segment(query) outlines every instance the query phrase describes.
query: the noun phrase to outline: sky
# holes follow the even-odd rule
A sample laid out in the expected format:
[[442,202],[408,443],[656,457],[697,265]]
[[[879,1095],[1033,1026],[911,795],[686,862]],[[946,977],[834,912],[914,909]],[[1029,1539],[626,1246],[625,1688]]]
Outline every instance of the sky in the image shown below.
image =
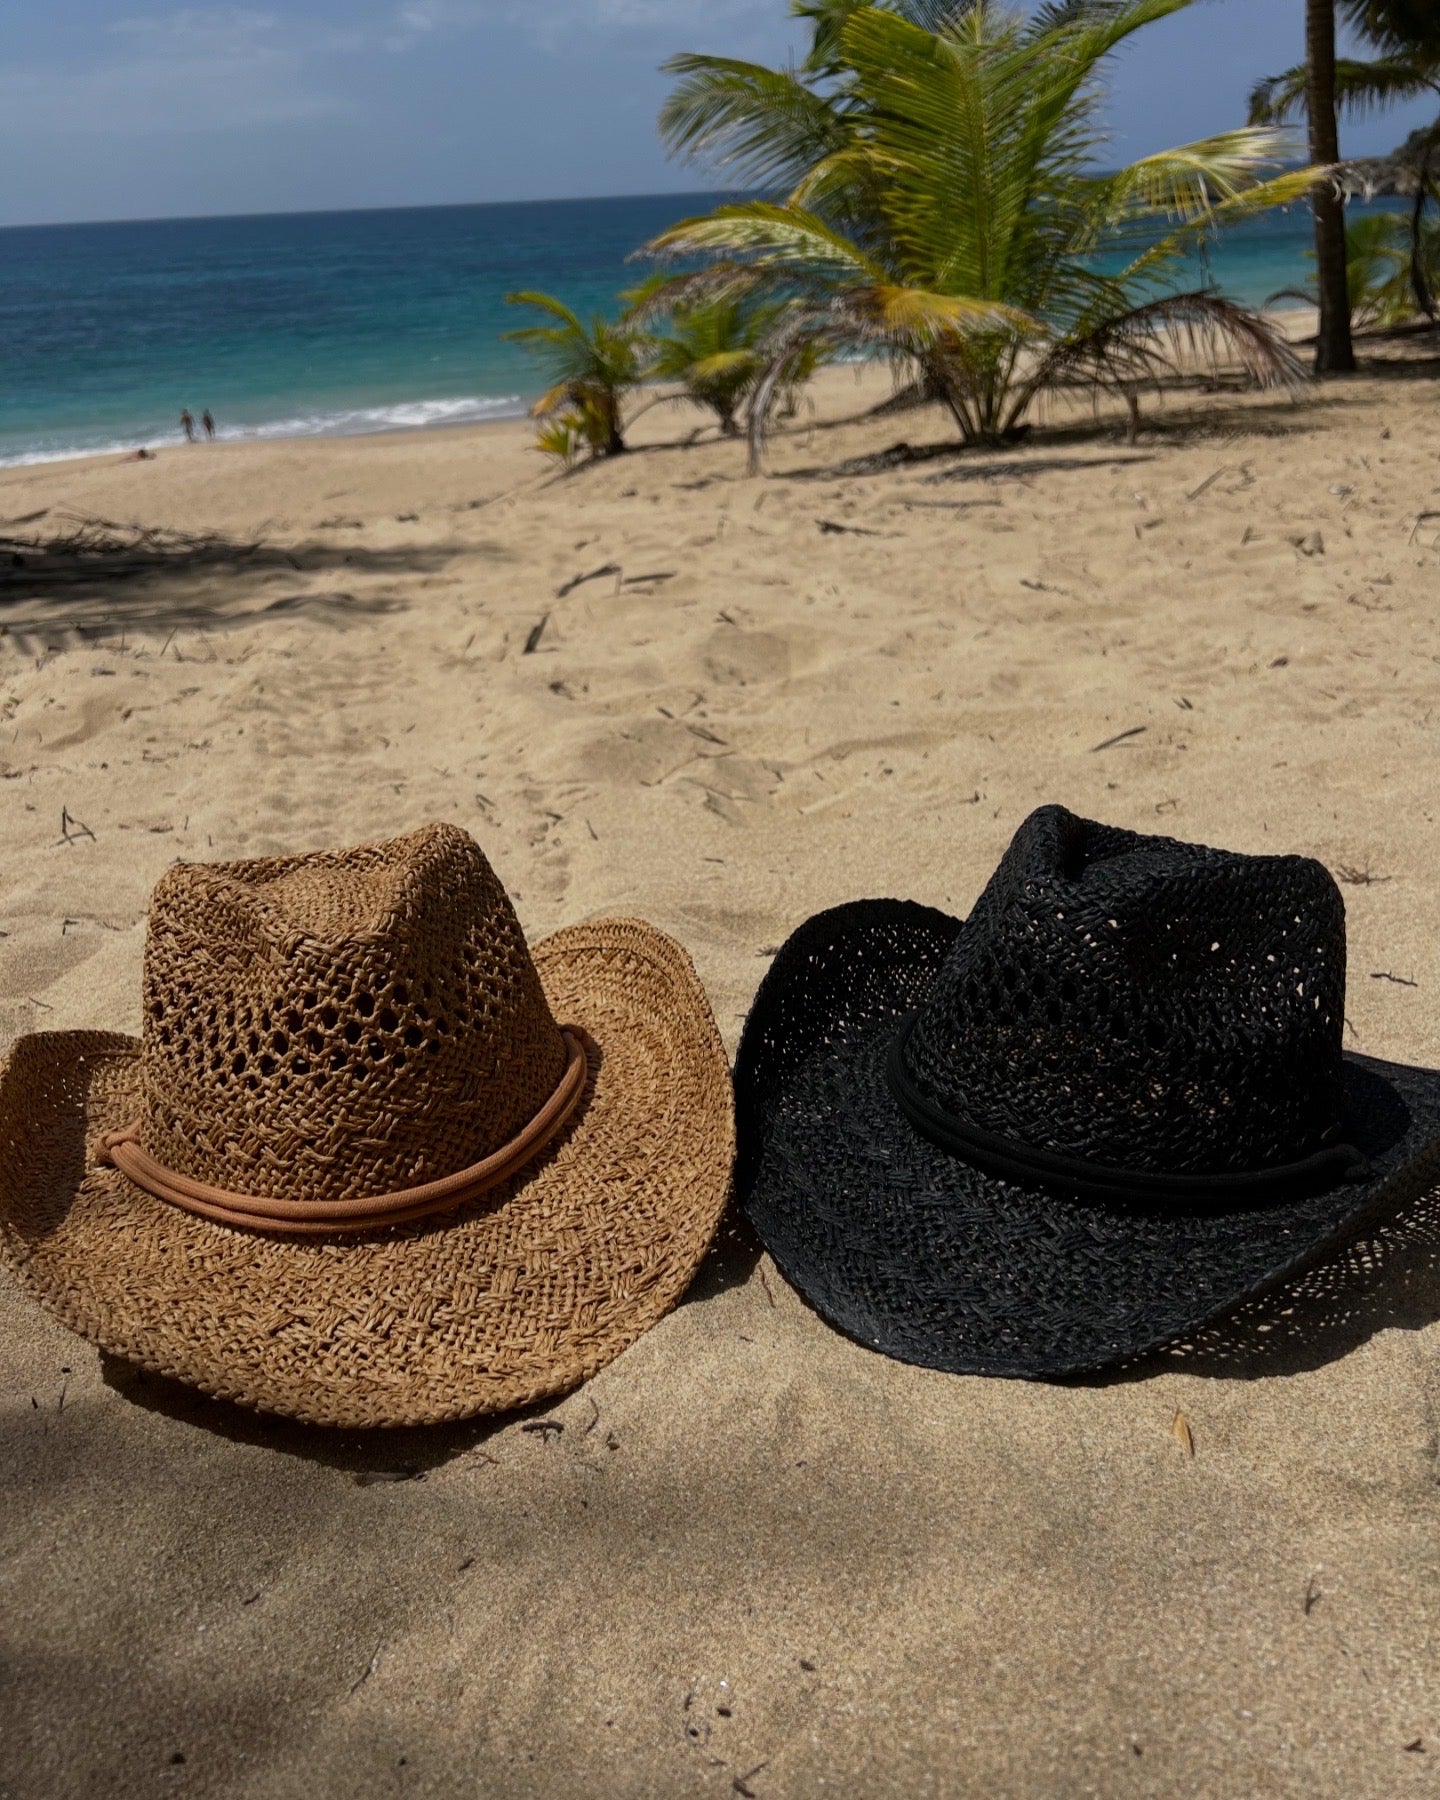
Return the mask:
[[[146,10],[144,0],[14,0],[0,11],[0,224],[435,204],[683,191],[714,185],[703,170],[667,161],[653,124],[668,84],[658,67],[669,54],[688,49],[780,62],[803,41],[781,0],[286,0],[276,5],[194,5]],[[1242,122],[1250,83],[1300,59],[1304,0],[1204,0],[1138,35],[1116,61],[1111,112],[1117,161]],[[1344,130],[1342,149],[1354,155],[1386,151],[1435,110],[1433,103],[1400,108]]]

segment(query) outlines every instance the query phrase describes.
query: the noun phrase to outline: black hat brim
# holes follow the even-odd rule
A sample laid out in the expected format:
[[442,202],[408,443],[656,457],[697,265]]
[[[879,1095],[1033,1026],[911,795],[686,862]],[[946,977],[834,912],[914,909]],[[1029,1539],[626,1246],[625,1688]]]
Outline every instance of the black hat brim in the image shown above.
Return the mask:
[[902,1019],[922,1000],[963,922],[904,901],[861,901],[818,914],[784,944],[756,995],[737,1056],[738,1194],[763,1243],[789,1282],[828,1321],[868,1347],[898,1359],[950,1372],[1051,1379],[1095,1372],[1174,1342],[1281,1283],[1440,1181],[1440,1072],[1347,1056],[1345,1134],[1370,1160],[1366,1177],[1295,1202],[1194,1216],[1178,1209],[1108,1208],[990,1176],[918,1133],[894,1100],[884,1072],[889,1045]]

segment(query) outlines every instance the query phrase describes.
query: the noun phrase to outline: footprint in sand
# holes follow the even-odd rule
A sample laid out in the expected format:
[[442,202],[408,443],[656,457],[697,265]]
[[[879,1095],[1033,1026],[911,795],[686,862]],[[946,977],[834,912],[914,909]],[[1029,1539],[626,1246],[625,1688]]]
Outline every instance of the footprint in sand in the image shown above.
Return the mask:
[[713,632],[701,651],[702,666],[713,681],[722,685],[752,686],[787,679],[803,671],[811,660],[797,633],[785,634],[727,626],[723,626]]
[[598,787],[654,787],[705,759],[722,757],[725,748],[700,735],[683,722],[658,716],[587,733],[575,742],[575,768],[583,770],[588,780]]

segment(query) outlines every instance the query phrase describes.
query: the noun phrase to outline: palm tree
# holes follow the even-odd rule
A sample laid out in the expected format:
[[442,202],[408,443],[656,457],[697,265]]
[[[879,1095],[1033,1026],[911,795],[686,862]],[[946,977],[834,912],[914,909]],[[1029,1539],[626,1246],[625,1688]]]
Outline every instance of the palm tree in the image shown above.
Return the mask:
[[[1347,292],[1344,199],[1335,177],[1328,174],[1315,184],[1312,196],[1319,309],[1315,362],[1316,374],[1351,372],[1355,366]],[[1306,0],[1305,33],[1306,109],[1311,161],[1330,170],[1339,161],[1336,97],[1335,0]]]
[[[1241,129],[1149,157],[1107,176],[1093,172],[1099,143],[1097,67],[1128,36],[1193,0],[1101,0],[1049,7],[1029,23],[980,0],[926,28],[893,7],[847,4],[830,46],[825,149],[806,164],[785,200],[736,203],[673,227],[646,248],[657,255],[717,255],[719,264],[673,282],[672,297],[768,290],[783,307],[769,341],[769,367],[751,406],[752,455],[757,457],[770,395],[805,348],[876,350],[909,367],[949,409],[966,444],[1011,437],[1041,390],[1079,378],[1125,390],[1173,365],[1159,334],[1177,331],[1205,349],[1232,348],[1258,381],[1297,380],[1300,367],[1281,336],[1268,322],[1208,289],[1168,293],[1162,282],[1206,230],[1307,193],[1316,171],[1259,179],[1283,146],[1274,130]],[[794,132],[794,109],[770,133],[756,108],[741,122],[722,106],[694,141],[727,145],[732,161],[764,157],[776,171],[818,132]],[[1119,245],[1127,258],[1117,274],[1096,270],[1096,253]],[[686,105],[693,120],[703,115],[692,69]],[[1167,217],[1171,228],[1155,241],[1155,218]]]
[[[738,415],[766,372],[768,361],[764,347],[778,320],[779,306],[747,304],[741,295],[720,293],[672,308],[666,327],[652,331],[654,354],[649,373],[655,378],[680,384],[678,397],[715,413],[724,436],[739,435]],[[639,316],[650,316],[642,299]]]
[[[1440,97],[1440,14],[1429,0],[1349,0],[1344,9],[1349,23],[1381,53],[1372,60],[1333,59],[1332,110],[1356,114],[1431,91]],[[1425,206],[1432,189],[1432,166],[1440,155],[1440,120],[1413,136],[1405,148],[1405,158],[1413,164],[1417,181],[1410,222],[1410,281],[1416,307],[1434,321],[1439,314],[1422,250]],[[1309,110],[1308,63],[1257,83],[1251,95],[1250,116],[1253,123],[1281,124]]]
[[624,453],[623,406],[624,396],[638,386],[645,376],[646,334],[632,321],[612,322],[596,314],[587,326],[571,308],[555,297],[538,291],[508,293],[506,303],[536,308],[556,322],[519,327],[503,336],[528,348],[545,371],[550,384],[531,410],[539,418],[567,412],[596,455],[611,456]]

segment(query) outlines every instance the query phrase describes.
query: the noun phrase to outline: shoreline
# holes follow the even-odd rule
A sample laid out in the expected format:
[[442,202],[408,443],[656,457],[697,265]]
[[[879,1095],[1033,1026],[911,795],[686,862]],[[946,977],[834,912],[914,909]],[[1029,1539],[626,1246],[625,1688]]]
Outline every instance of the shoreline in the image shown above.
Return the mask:
[[[382,423],[350,429],[340,427],[287,431],[283,419],[228,434],[224,427],[213,443],[198,442],[192,446],[177,433],[104,447],[17,454],[0,458],[0,472],[48,467],[56,463],[97,463],[136,460],[142,448],[154,456],[175,451],[276,444],[298,441],[378,437],[489,427],[529,421],[529,401],[522,393],[503,397],[480,395],[404,400],[382,407],[357,406],[349,411],[356,416],[430,407],[496,407],[494,414],[461,419],[436,418],[432,421]],[[1315,308],[1297,304],[1264,309],[1261,315],[1285,326],[1287,334],[1294,340],[1298,320],[1314,321]],[[831,364],[819,371],[810,384],[812,389],[833,376],[843,376],[849,368],[865,365]],[[337,419],[349,416],[343,411],[334,415]]]
[[[529,415],[523,397],[466,396],[462,397],[401,401],[390,407],[358,407],[350,410],[354,416],[433,407],[477,407],[477,416],[466,418],[438,418],[422,422],[400,420],[353,428],[284,429],[288,421],[280,420],[251,428],[221,429],[213,442],[200,438],[189,444],[177,430],[158,437],[122,442],[107,446],[20,453],[0,459],[0,471],[41,467],[57,462],[135,460],[142,449],[157,456],[160,452],[224,446],[265,444],[332,438],[387,436],[400,432],[425,432],[524,420]],[[495,408],[487,415],[483,408]]]

